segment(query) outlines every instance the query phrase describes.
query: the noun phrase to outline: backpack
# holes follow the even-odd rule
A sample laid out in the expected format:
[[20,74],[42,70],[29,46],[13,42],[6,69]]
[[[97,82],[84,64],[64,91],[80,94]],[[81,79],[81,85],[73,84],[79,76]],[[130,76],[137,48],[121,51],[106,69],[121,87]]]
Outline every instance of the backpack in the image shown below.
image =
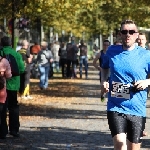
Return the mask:
[[9,54],[5,54],[2,48],[0,51],[1,51],[0,54],[0,56],[7,59],[10,65],[11,69],[12,76],[19,76],[20,74],[19,68],[15,57],[13,55]]

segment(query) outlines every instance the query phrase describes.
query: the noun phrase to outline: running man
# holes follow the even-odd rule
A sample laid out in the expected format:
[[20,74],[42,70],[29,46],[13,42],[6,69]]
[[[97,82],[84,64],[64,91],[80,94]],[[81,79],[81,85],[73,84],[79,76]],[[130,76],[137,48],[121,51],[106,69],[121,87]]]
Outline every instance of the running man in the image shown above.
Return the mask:
[[111,74],[110,75],[109,83],[105,81],[104,86],[105,90],[109,92],[108,94],[107,113],[108,122],[111,133],[113,140],[114,146],[114,150],[140,150],[142,140],[143,132],[145,128],[146,116],[146,111],[147,89],[148,85],[150,85],[150,79],[147,79],[147,76],[150,72],[150,51],[145,51],[145,49],[135,44],[136,39],[137,39],[139,34],[137,25],[131,20],[126,20],[121,23],[120,32],[121,37],[122,41],[122,45],[113,45],[108,48],[106,55],[109,58],[109,62],[105,62],[104,66],[109,64]]
[[[108,65],[103,68],[103,63],[107,60],[106,53],[107,50],[110,45],[110,41],[106,39],[106,40],[103,41],[103,50],[102,50],[98,53],[93,61],[93,65],[96,69],[100,71],[100,77],[101,93],[101,101],[103,102],[105,100],[105,96],[104,87],[103,85],[104,81],[107,81],[109,76],[109,65]],[[97,61],[99,61],[99,64],[97,64]],[[101,66],[103,69],[100,69]]]

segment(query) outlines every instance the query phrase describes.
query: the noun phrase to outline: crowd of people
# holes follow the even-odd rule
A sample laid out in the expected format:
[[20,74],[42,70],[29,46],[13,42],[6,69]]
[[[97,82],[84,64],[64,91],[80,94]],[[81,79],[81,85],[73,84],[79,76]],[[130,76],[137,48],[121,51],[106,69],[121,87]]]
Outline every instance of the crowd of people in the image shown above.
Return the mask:
[[[50,78],[51,77],[56,73],[56,74],[60,72],[61,72],[62,76],[62,78],[78,78],[77,75],[78,69],[77,71],[77,66],[79,66],[80,78],[82,78],[83,66],[84,64],[85,75],[85,79],[88,79],[88,53],[87,46],[82,39],[80,43],[75,43],[74,38],[72,38],[72,40],[68,42],[64,42],[60,43],[57,41],[49,45],[47,42],[44,42],[45,45],[43,47],[43,41],[40,46],[41,46],[40,50],[36,54],[32,52],[35,45],[31,46],[30,50],[32,55],[35,55],[33,56],[32,65],[31,76],[35,77],[34,73],[35,74],[37,75],[39,73],[40,78],[41,77],[40,74],[44,74],[45,76],[45,73],[42,73],[40,68],[38,68],[38,72],[34,71],[37,69],[36,66],[41,64],[42,68],[45,64],[46,67],[47,63],[49,65],[47,74],[46,76]],[[50,62],[48,61],[50,58],[51,56],[51,60]],[[48,55],[49,52],[50,57],[46,56]]]
[[[72,40],[68,42],[63,42],[59,43],[58,41],[48,44],[48,42],[44,41],[39,44],[36,42],[32,45],[31,46],[29,42],[28,52],[27,57],[30,53],[31,59],[29,63],[25,62],[29,65],[30,63],[30,77],[36,78],[40,78],[40,86],[38,86],[42,89],[46,89],[48,86],[48,79],[50,79],[56,72],[56,74],[60,72],[61,72],[62,76],[62,78],[78,78],[77,75],[78,69],[77,71],[77,66],[79,66],[80,79],[81,78],[82,79],[83,66],[84,64],[85,75],[85,79],[88,79],[88,49],[86,44],[82,39],[80,43],[75,43],[75,39],[76,38],[72,37]],[[22,42],[19,41],[17,46],[16,51],[21,52],[19,51],[22,47]],[[45,86],[43,85],[46,84]]]
[[[32,45],[26,40],[20,40],[17,47],[15,51],[11,45],[11,38],[7,36],[2,36],[0,39],[0,98],[0,139],[5,139],[8,133],[14,137],[19,137],[19,129],[20,125],[19,118],[19,111],[18,96],[23,100],[27,100],[32,99],[30,93],[30,89],[31,67],[33,62],[37,68],[39,75],[39,89],[44,90],[48,88],[48,83],[50,72],[54,72],[54,68],[56,68],[56,74],[62,67],[62,78],[77,78],[77,68],[76,68],[78,60],[78,56],[79,54],[80,68],[80,78],[82,78],[82,63],[85,67],[85,76],[87,80],[87,76],[87,47],[82,40],[81,45],[77,45],[74,40],[68,43],[61,42],[63,43],[59,44],[58,42],[54,42],[50,47],[46,41],[42,41],[40,44],[36,42]],[[18,74],[14,74],[13,69],[15,66],[18,70]],[[7,125],[7,112],[9,112],[9,122]],[[34,70],[34,68],[31,69]],[[11,62],[10,60],[11,57]]]

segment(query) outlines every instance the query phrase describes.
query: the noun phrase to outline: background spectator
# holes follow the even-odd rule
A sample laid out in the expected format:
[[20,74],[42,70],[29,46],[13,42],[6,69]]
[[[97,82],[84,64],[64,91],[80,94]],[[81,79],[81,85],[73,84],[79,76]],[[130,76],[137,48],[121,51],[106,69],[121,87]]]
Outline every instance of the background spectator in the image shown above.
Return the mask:
[[29,46],[29,42],[27,40],[23,40],[22,43],[22,48],[17,52],[20,53],[22,56],[22,58],[24,62],[25,68],[24,74],[23,72],[20,76],[20,87],[19,92],[21,96],[22,99],[32,99],[32,97],[31,97],[29,92],[30,90],[29,86],[30,84],[30,64],[32,61],[33,56],[30,53]]
[[38,54],[37,59],[38,67],[40,75],[40,81],[39,86],[41,90],[46,89],[47,89],[48,85],[48,80],[50,69],[50,64],[53,60],[52,57],[53,59],[51,51],[47,49],[48,44],[46,44],[48,43],[44,41],[42,42],[41,43],[41,50]]
[[[20,76],[13,76],[13,77],[7,80],[6,82],[7,96],[6,101],[3,108],[1,116],[0,134],[0,138],[6,138],[7,133],[8,135],[7,117],[7,112],[9,109],[9,129],[10,133],[9,134],[15,137],[19,137],[19,129],[20,125],[19,118],[19,106],[17,98],[17,93],[20,87]],[[1,40],[1,45],[2,43],[4,53],[7,54],[11,54],[15,58],[19,68],[20,73],[23,73],[24,71],[24,63],[20,54],[15,51],[15,50],[11,48],[11,39],[8,37],[3,37]]]

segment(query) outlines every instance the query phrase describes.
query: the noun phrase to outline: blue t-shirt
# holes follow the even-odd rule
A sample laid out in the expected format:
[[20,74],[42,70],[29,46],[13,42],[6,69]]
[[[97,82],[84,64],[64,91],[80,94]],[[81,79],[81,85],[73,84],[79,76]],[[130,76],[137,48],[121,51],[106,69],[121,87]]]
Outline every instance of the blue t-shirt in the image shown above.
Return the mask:
[[128,114],[145,117],[146,115],[146,107],[147,91],[146,89],[142,91],[135,92],[131,91],[132,83],[133,82],[140,80],[145,80],[147,76],[148,73],[150,73],[150,51],[146,51],[143,47],[137,46],[132,50],[124,50],[122,49],[122,45],[113,45],[108,48],[108,49],[106,54],[109,59],[107,62],[106,66],[109,64],[111,74],[110,75],[110,80],[107,109],[109,111],[116,111],[120,113]]

